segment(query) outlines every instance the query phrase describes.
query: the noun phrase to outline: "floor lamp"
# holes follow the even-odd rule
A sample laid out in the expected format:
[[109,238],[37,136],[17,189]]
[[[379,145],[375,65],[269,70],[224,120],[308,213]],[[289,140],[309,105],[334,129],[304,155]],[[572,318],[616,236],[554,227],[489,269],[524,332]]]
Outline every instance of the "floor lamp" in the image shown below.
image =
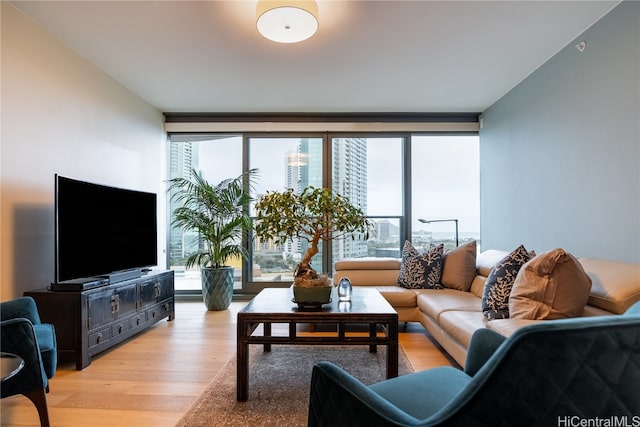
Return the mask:
[[459,240],[458,223],[458,219],[440,219],[434,220],[418,219],[420,222],[428,224],[428,223],[443,222],[455,222],[455,233],[456,247],[460,246],[459,245]]

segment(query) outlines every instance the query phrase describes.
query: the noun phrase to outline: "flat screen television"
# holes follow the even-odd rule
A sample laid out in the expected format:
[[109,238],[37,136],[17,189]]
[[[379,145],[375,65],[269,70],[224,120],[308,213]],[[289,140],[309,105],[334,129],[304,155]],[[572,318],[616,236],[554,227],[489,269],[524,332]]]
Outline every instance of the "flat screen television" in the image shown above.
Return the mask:
[[60,176],[55,174],[55,279],[56,283],[87,278],[108,276],[114,273],[143,269],[157,265],[157,195],[153,193],[126,189],[92,183]]

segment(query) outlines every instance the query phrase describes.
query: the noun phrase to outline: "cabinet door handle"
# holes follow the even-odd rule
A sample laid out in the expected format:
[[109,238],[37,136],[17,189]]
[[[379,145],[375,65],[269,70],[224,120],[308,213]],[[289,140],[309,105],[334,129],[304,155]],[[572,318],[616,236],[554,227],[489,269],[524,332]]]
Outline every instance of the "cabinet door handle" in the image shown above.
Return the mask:
[[98,333],[96,338],[96,342],[97,344],[101,342],[103,337],[102,333]]
[[111,302],[112,314],[114,315],[118,313],[119,311],[119,295],[113,295],[111,298]]

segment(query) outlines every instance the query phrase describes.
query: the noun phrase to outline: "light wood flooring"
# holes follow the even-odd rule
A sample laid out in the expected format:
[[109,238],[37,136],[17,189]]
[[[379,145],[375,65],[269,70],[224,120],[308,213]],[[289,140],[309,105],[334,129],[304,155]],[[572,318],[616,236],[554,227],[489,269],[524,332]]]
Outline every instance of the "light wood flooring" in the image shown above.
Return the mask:
[[[122,344],[93,358],[92,364],[80,372],[75,369],[75,365],[70,363],[59,364],[56,375],[50,382],[50,392],[47,397],[51,427],[113,427],[174,426],[230,358],[235,355],[236,313],[244,306],[245,302],[233,302],[229,310],[217,312],[208,312],[201,301],[179,301],[176,305],[176,320],[169,322],[164,320]],[[400,333],[400,342],[416,370],[453,364],[436,346],[417,322]],[[1,400],[0,419],[2,426],[39,426],[37,411],[28,399],[22,396],[13,396]]]

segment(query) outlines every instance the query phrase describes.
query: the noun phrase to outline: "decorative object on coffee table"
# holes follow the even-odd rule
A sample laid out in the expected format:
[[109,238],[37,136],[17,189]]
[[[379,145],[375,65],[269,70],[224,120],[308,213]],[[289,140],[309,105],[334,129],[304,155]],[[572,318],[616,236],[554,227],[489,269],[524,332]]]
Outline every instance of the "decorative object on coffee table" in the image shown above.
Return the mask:
[[323,304],[331,302],[332,286],[319,286],[307,287],[291,285],[293,296],[292,302],[296,303],[299,308],[316,309],[321,308]]
[[226,265],[230,258],[247,256],[247,251],[242,242],[243,235],[251,229],[252,223],[249,211],[249,204],[251,200],[250,191],[253,180],[257,173],[255,168],[235,178],[226,179],[215,185],[208,183],[202,174],[193,169],[190,178],[174,178],[169,181],[169,189],[172,201],[182,205],[173,212],[172,225],[198,233],[198,251],[188,257],[185,264],[186,268],[196,265],[201,267],[203,299],[208,310],[224,310],[228,308],[233,294],[234,268]]
[[[319,274],[311,266],[311,260],[319,251],[318,245],[320,241],[331,242],[333,239],[350,235],[353,240],[358,233],[366,240],[372,225],[361,209],[352,205],[348,198],[324,188],[307,187],[299,194],[290,189],[283,192],[268,192],[257,201],[255,207],[256,211],[255,228],[256,235],[263,239],[273,240],[275,244],[281,244],[294,239],[302,239],[309,242],[309,247],[294,273],[294,301],[328,303],[330,298],[331,281],[328,276]],[[297,288],[330,288],[316,290],[317,296],[299,296]],[[306,300],[314,297],[314,301]]]
[[350,280],[348,277],[344,277],[339,281],[338,288],[338,296],[340,302],[350,302],[352,293],[352,285]]

